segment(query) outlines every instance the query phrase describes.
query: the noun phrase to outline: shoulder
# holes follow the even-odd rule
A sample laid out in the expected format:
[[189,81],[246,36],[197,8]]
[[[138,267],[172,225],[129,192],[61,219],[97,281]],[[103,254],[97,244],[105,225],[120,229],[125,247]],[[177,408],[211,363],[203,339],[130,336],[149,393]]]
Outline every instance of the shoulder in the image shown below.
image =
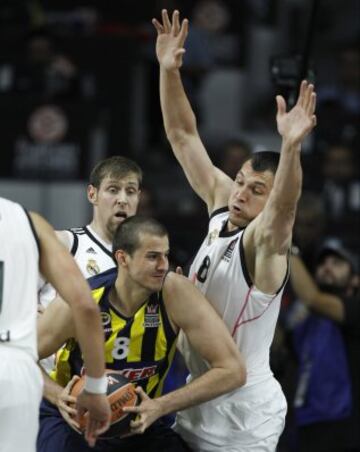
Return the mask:
[[94,276],[88,279],[88,283],[89,283],[91,289],[94,290],[98,289],[102,287],[108,287],[112,285],[115,281],[117,276],[117,268],[112,268],[104,272]]
[[68,230],[58,230],[54,232],[56,232],[56,235],[59,241],[69,250],[71,249],[73,241],[73,237],[70,231]]

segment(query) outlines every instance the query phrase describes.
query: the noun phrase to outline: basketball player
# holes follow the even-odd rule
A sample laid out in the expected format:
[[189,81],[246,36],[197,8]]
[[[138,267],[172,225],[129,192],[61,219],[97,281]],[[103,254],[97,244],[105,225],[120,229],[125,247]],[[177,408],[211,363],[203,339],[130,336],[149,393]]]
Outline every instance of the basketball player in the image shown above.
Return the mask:
[[[95,166],[90,175],[87,191],[88,200],[93,206],[93,217],[91,223],[84,227],[72,228],[68,230],[56,231],[57,235],[60,240],[73,255],[83,275],[88,278],[116,266],[112,253],[112,238],[117,226],[127,217],[135,215],[139,201],[140,189],[142,178],[142,171],[134,161],[121,156],[115,156],[101,161]],[[55,293],[47,289],[40,294],[40,301],[45,308],[55,297]]]
[[[135,214],[139,203],[140,187],[142,179],[142,171],[134,161],[121,156],[114,156],[99,162],[91,172],[87,192],[88,200],[93,206],[93,217],[91,223],[84,227],[73,228],[56,232],[59,239],[73,255],[83,275],[88,278],[116,266],[112,253],[112,240],[115,229],[124,219]],[[41,312],[56,297],[56,293],[49,283],[41,287],[39,296]],[[40,363],[49,372],[54,368],[54,357],[50,357]]]
[[[38,414],[43,382],[37,363],[36,326],[37,289],[39,268],[69,304],[67,306],[72,313],[87,370],[87,383],[84,391],[78,401],[78,407],[81,412],[86,408],[90,415],[87,427],[86,437],[90,445],[94,445],[96,436],[108,427],[110,410],[108,402],[105,396],[104,382],[106,378],[104,372],[103,334],[98,310],[94,303],[88,286],[70,255],[58,241],[50,225],[39,215],[27,212],[18,204],[0,197],[0,395],[0,452],[34,451],[38,426]],[[87,335],[88,328],[91,328],[92,335]]]
[[[153,219],[137,216],[127,219],[120,225],[115,234],[113,247],[118,269],[110,270],[89,280],[101,312],[105,334],[106,367],[117,371],[137,383],[141,404],[137,407],[128,409],[140,415],[131,425],[133,434],[142,433],[128,438],[98,441],[97,450],[111,452],[143,451],[152,452],[166,451],[177,452],[189,450],[182,439],[169,428],[155,421],[168,413],[201,403],[226,392],[233,390],[245,382],[245,370],[242,359],[223,322],[195,286],[183,276],[168,272],[169,241],[167,233],[163,226]],[[51,304],[39,320],[39,353],[42,358],[57,349],[64,341],[68,341],[58,356],[56,369],[52,381],[48,375],[45,396],[49,402],[42,403],[38,452],[81,452],[90,450],[82,438],[61,415],[63,411],[61,406],[56,407],[61,392],[74,373],[79,375],[83,366],[72,315],[68,306],[58,299]],[[162,386],[176,347],[176,340],[180,327],[188,337],[193,349],[207,362],[201,376],[188,385],[161,397]],[[72,402],[73,398],[69,396],[68,401]]]
[[[315,126],[315,95],[312,85],[302,81],[297,104],[287,113],[285,100],[277,95],[277,126],[282,139],[281,153],[263,152],[254,154],[239,170],[234,181],[213,165],[202,143],[197,130],[195,117],[184,91],[179,71],[181,65],[188,28],[186,18],[180,26],[179,13],[175,11],[171,21],[164,9],[161,23],[154,18],[153,23],[158,33],[156,51],[160,66],[160,95],[166,133],[175,154],[194,190],[206,202],[210,218],[208,234],[195,257],[190,270],[190,278],[204,294],[224,320],[234,340],[244,356],[248,372],[246,385],[238,390],[213,401],[180,412],[177,417],[177,430],[196,451],[274,451],[284,425],[286,404],[281,388],[273,376],[269,364],[269,352],[279,311],[281,296],[288,272],[288,255],[297,202],[300,195],[302,176],[300,157],[301,142]],[[205,364],[189,347],[185,338],[183,350],[190,373],[190,381],[202,373]]]

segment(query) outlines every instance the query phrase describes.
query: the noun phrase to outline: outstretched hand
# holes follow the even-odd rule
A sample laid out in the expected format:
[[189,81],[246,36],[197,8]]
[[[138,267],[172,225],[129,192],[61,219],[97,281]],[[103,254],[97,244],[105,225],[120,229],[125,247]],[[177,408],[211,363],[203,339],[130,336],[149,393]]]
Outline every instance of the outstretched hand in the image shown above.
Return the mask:
[[172,16],[172,20],[170,21],[167,10],[163,9],[162,12],[162,23],[155,19],[151,20],[157,31],[156,53],[159,63],[164,69],[169,70],[179,69],[182,65],[183,60],[183,56],[185,52],[184,45],[188,32],[188,20],[184,18],[180,26],[179,11],[175,10]]
[[276,118],[278,131],[281,136],[285,140],[291,145],[295,145],[300,144],[305,137],[309,134],[316,124],[315,108],[316,104],[316,96],[313,85],[304,80],[301,84],[299,95],[296,105],[288,112],[286,112],[286,103],[283,97],[279,95],[276,97],[277,107],[277,114]]

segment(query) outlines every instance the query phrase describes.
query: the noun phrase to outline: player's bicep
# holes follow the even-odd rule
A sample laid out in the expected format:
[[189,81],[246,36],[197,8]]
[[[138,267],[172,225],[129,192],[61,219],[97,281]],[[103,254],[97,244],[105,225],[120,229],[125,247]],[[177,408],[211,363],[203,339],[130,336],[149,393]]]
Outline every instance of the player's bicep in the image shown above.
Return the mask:
[[197,288],[185,278],[178,275],[175,276],[184,280],[179,283],[173,284],[167,298],[171,299],[171,313],[174,323],[184,332],[195,351],[213,367],[237,367],[242,359],[224,323],[214,309]]
[[38,350],[39,358],[42,359],[47,357],[58,351],[59,349],[67,340],[75,335],[75,329],[70,308],[62,299],[58,297],[47,307],[43,313],[38,316],[37,326],[38,346]]

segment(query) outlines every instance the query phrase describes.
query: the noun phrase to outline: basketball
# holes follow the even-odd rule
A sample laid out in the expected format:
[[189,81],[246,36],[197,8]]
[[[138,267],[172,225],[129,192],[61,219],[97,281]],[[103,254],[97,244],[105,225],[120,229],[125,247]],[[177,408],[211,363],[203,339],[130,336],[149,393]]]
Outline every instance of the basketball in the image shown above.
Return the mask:
[[[109,401],[111,409],[111,419],[109,429],[100,436],[103,438],[113,438],[129,432],[130,428],[130,421],[136,417],[136,414],[132,413],[127,413],[123,411],[123,407],[132,407],[137,405],[139,401],[137,393],[135,391],[135,386],[125,377],[113,371],[106,371],[106,375],[108,380],[107,393],[107,397]],[[84,386],[85,382],[85,376],[82,376],[73,386],[70,394],[75,397],[80,393]],[[86,412],[80,419],[80,427],[82,431],[85,429],[87,414]]]

